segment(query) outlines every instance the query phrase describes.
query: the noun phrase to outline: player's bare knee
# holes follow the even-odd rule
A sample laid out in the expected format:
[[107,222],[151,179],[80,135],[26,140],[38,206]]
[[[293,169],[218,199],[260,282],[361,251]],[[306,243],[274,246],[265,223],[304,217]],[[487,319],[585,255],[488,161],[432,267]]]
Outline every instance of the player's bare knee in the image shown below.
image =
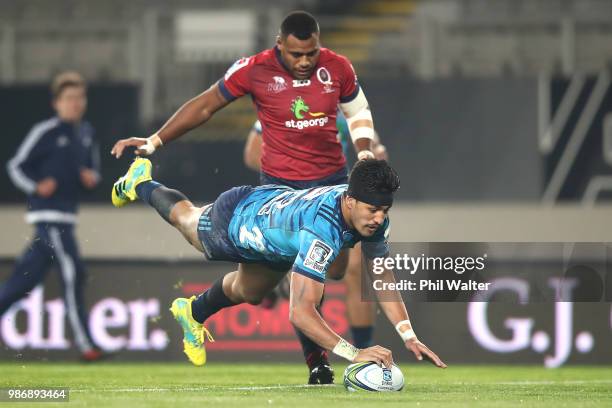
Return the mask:
[[[169,216],[170,223],[179,230],[186,229],[189,225],[193,224],[194,217],[197,217],[197,208],[193,206],[191,202],[187,200],[183,200],[175,204],[171,210]],[[195,222],[197,223],[197,218]]]
[[244,284],[237,280],[235,280],[231,286],[231,294],[236,298],[231,300],[235,301],[244,302],[253,305],[259,305],[263,300],[266,294],[261,292],[245,286]]
[[189,238],[197,228],[199,216],[198,209],[190,205],[189,206],[178,203],[172,211],[170,215],[170,221],[175,228],[178,229],[189,241]]

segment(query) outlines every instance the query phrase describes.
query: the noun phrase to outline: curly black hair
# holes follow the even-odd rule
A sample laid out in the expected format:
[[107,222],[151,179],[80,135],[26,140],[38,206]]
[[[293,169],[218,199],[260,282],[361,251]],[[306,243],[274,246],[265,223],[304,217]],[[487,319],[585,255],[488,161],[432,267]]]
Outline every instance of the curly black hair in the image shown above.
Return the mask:
[[400,186],[400,180],[398,175],[394,169],[384,160],[369,159],[359,161],[354,165],[349,178],[349,185],[348,189],[349,193],[356,190],[364,191],[370,193],[394,193]]
[[315,18],[310,13],[303,11],[294,11],[286,16],[281,24],[280,32],[283,39],[287,39],[287,36],[292,35],[301,40],[306,40],[310,38],[313,33],[319,33],[319,26]]

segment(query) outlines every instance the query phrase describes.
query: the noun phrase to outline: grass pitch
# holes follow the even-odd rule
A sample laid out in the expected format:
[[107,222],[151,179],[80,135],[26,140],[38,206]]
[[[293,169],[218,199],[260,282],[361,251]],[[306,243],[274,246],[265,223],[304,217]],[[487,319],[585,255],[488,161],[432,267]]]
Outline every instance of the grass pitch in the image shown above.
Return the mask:
[[[565,407],[597,407],[612,406],[612,367],[572,367],[550,370],[538,367],[512,366],[452,366],[443,370],[420,364],[401,364],[407,385],[400,393],[347,393],[341,384],[344,364],[335,364],[337,386],[303,386],[307,371],[302,364],[209,364],[198,369],[185,363],[106,363],[91,365],[47,363],[0,363],[0,387],[70,387],[70,406],[107,407],[240,407],[244,408],[263,407],[379,407],[514,407],[518,406]],[[52,405],[67,406],[62,403],[48,403]],[[31,404],[18,403],[20,408]]]

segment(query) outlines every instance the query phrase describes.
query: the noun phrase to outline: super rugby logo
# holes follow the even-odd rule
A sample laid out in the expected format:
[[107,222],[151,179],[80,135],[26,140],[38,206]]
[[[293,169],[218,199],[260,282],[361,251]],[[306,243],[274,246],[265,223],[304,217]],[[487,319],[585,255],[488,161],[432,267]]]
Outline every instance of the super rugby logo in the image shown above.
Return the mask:
[[331,247],[323,242],[319,240],[315,239],[311,245],[304,261],[304,266],[313,270],[317,272],[323,272],[328,261],[332,255],[333,251]]
[[390,369],[386,368],[383,368],[383,385],[393,385],[392,373]]
[[[298,120],[289,120],[285,122],[285,126],[289,128],[294,128],[301,129],[314,126],[323,126],[328,123],[329,119],[325,114],[325,112],[310,112],[310,108],[300,95],[292,101],[290,109],[294,116]],[[315,119],[306,119],[306,114],[310,117]]]

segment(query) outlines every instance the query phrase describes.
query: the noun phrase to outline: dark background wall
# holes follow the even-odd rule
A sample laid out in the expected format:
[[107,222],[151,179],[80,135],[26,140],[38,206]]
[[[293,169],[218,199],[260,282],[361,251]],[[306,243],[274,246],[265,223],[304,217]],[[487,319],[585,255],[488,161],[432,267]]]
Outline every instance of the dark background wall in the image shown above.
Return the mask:
[[[360,78],[374,113],[375,125],[388,148],[392,163],[402,178],[399,199],[422,201],[510,200],[515,201],[538,201],[542,189],[543,165],[537,151],[535,81],[527,79],[452,79],[427,82],[402,78],[392,79]],[[181,189],[197,201],[210,201],[230,186],[257,183],[258,176],[242,164],[243,139],[232,136],[229,141],[212,141],[196,137],[180,140],[155,154],[156,177],[163,182]],[[101,146],[104,181],[99,189],[88,196],[88,200],[106,202],[113,180],[122,173],[131,159],[128,155],[117,162],[108,152],[118,138],[147,135],[149,130],[138,127],[138,87],[129,84],[117,85],[92,84],[89,91],[90,99],[87,117],[96,127]],[[5,163],[13,154],[32,124],[52,115],[47,86],[37,86],[0,88],[0,103],[4,112],[4,136],[0,141],[0,162]],[[0,202],[18,202],[24,199],[9,181],[3,170],[0,179]]]
[[[95,127],[101,150],[101,159],[104,181],[103,186],[94,193],[85,195],[85,200],[96,201],[106,201],[109,189],[116,172],[116,165],[109,153],[113,143],[116,139],[137,134],[138,129],[137,122],[139,105],[138,86],[129,84],[90,84],[88,91],[88,109],[86,117]],[[18,147],[34,124],[54,115],[48,85],[22,85],[6,87],[0,87],[0,105],[2,112],[3,131],[0,140],[0,202],[23,202],[23,194],[14,187],[8,177],[5,166],[9,159],[15,154]]]
[[538,200],[542,186],[542,165],[537,149],[537,116],[536,81],[531,79],[453,79],[432,81],[372,79],[360,78],[373,111],[375,124],[390,152],[392,162],[402,177],[401,197],[406,199],[443,201],[464,200]]

